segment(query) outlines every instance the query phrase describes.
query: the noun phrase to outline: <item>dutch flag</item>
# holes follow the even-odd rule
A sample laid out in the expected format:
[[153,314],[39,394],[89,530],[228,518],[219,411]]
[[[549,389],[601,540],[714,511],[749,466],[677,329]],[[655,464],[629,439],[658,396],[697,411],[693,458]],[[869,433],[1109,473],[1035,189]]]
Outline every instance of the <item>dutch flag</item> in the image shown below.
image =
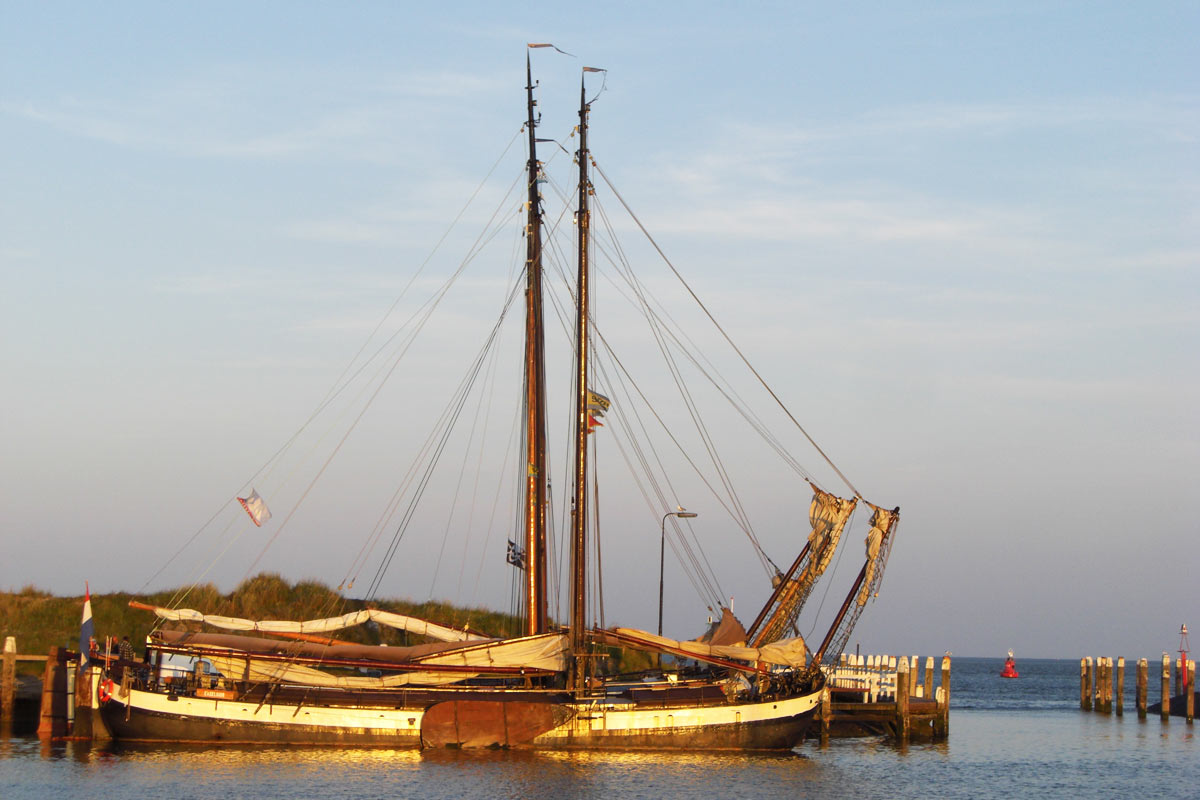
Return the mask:
[[83,607],[81,626],[79,650],[80,654],[80,665],[82,669],[87,666],[90,658],[90,644],[94,634],[94,628],[90,598],[90,588],[85,581],[85,601]]

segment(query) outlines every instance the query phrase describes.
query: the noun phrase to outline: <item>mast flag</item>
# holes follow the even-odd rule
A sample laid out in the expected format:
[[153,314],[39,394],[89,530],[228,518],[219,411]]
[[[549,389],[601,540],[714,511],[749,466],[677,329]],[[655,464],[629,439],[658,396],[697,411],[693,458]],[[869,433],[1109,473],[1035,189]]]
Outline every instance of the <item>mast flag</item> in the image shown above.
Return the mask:
[[589,390],[587,408],[598,416],[602,416],[609,409],[611,402],[608,398],[593,391]]
[[256,526],[260,527],[271,518],[271,513],[263,500],[254,489],[247,498],[238,497],[237,499]]
[[80,662],[81,668],[85,668],[90,660],[91,642],[94,637],[94,626],[90,598],[90,588],[85,581],[85,600],[82,613],[80,638],[79,642]]

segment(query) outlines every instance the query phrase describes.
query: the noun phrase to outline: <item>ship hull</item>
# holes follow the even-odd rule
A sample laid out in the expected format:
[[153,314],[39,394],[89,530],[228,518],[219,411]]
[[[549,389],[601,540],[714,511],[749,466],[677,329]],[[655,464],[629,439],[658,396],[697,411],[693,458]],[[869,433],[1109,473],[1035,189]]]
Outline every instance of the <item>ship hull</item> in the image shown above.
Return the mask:
[[321,744],[399,747],[510,747],[540,749],[789,750],[802,741],[819,700],[819,691],[767,702],[631,707],[628,703],[470,700],[467,692],[461,698],[418,707],[281,704],[176,696],[133,689],[115,693],[99,710],[114,740],[135,742]]

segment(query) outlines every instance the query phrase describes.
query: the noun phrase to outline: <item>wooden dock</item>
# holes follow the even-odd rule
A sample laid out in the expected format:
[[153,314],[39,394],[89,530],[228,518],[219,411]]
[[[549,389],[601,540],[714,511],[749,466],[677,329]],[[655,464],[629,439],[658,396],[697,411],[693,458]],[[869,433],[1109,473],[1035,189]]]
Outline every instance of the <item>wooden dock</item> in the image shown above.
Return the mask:
[[0,660],[0,724],[5,730],[20,731],[27,728],[32,729],[38,724],[43,682],[29,676],[17,674],[17,662],[48,662],[48,655],[28,655],[18,654],[15,638],[10,636],[5,638],[4,646]]
[[[1148,697],[1151,680],[1149,659],[1139,659],[1136,666],[1135,691],[1135,708],[1139,720],[1144,720],[1151,715],[1158,715],[1164,724],[1172,716],[1183,717],[1188,725],[1193,724],[1198,697],[1195,688],[1196,660],[1178,658],[1174,660],[1173,670],[1171,657],[1164,653],[1158,665],[1159,702],[1149,707]],[[1125,659],[1100,656],[1080,658],[1080,709],[1086,711],[1124,716]]]
[[923,678],[919,671],[920,657],[859,656],[844,654],[838,665],[829,672],[828,684],[822,695],[818,730],[822,743],[831,738],[882,735],[905,741],[912,739],[943,739],[949,735],[949,713],[951,661],[949,656],[942,657],[939,686],[934,686],[935,662],[933,657],[925,658]]

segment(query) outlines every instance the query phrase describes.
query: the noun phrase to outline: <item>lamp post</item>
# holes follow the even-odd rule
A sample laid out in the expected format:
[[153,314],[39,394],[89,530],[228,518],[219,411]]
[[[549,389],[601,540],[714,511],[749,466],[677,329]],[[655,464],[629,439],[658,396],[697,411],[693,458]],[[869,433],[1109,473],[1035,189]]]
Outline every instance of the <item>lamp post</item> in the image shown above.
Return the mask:
[[665,548],[665,522],[667,518],[673,516],[684,519],[697,517],[699,513],[686,511],[682,509],[674,512],[669,512],[662,517],[661,526],[660,551],[660,578],[659,597],[658,620],[658,635],[661,636],[663,629],[663,598],[664,576]]

